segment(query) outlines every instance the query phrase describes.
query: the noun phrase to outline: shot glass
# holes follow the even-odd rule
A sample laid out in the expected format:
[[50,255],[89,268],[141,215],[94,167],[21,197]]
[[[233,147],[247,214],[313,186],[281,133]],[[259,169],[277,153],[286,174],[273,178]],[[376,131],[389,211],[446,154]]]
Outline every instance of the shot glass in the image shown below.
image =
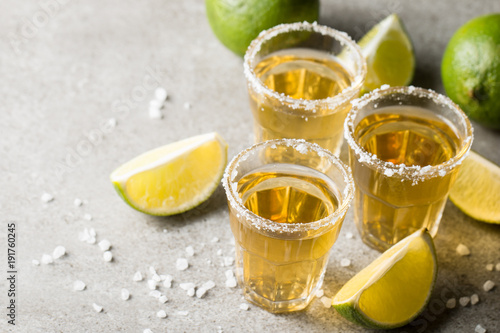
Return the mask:
[[345,121],[345,137],[349,146],[349,157],[356,188],[354,207],[355,222],[364,242],[374,248],[383,251],[418,229],[425,227],[429,230],[432,236],[436,235],[449,191],[455,180],[460,165],[468,154],[473,140],[473,132],[470,122],[461,109],[448,98],[432,91],[410,86],[387,88],[374,91],[353,102],[353,106]]
[[250,45],[244,57],[244,71],[247,81],[250,104],[254,120],[255,143],[273,139],[290,138],[301,139],[318,144],[338,156],[343,139],[343,122],[351,106],[350,101],[358,96],[366,76],[366,62],[359,47],[347,34],[325,26],[305,22],[301,23],[283,24],[262,32]]
[[322,284],[330,250],[338,236],[343,220],[354,195],[354,184],[348,167],[330,152],[304,140],[282,139],[259,143],[241,152],[227,166],[223,181],[228,201],[231,230],[234,234],[236,250],[237,278],[246,299],[272,313],[280,313],[300,310],[306,307]]

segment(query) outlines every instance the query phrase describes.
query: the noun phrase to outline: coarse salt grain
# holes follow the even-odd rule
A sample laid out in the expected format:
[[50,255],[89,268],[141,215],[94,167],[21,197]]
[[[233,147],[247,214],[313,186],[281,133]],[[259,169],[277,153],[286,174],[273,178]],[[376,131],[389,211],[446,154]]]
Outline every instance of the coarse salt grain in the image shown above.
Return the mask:
[[90,228],[88,231],[89,235],[92,237],[96,237],[97,235],[97,234],[94,228]]
[[156,315],[157,315],[158,318],[166,318],[167,316],[166,312],[163,310],[159,310],[161,311],[158,311]]
[[470,251],[467,246],[463,244],[459,244],[456,249],[456,252],[461,256],[466,256],[470,255]]
[[54,200],[54,197],[50,194],[46,192],[44,193],[43,193],[41,197],[41,201],[45,203],[48,203]]
[[211,240],[212,243],[216,243],[219,242],[219,238],[217,237],[213,237]]
[[115,118],[112,118],[108,119],[107,124],[110,125],[108,126],[112,128],[116,127],[117,123],[117,120]]
[[345,236],[347,239],[352,239],[353,237],[353,233],[351,232],[347,232]]
[[148,329],[144,329],[143,332],[144,333],[153,333],[151,329],[147,328]]
[[321,298],[324,294],[324,290],[322,289],[320,289],[316,291],[315,295],[316,297]]
[[84,214],[83,218],[88,221],[91,221],[92,220],[92,216],[90,214],[86,213],[87,214]]
[[220,249],[217,251],[217,255],[222,256],[222,249]]
[[202,289],[203,288],[207,290],[209,290],[215,287],[215,282],[211,280],[210,280],[206,282],[202,285]]
[[94,310],[99,313],[102,312],[103,308],[103,307],[95,303],[93,303],[93,306],[92,304]]
[[471,299],[471,304],[474,305],[478,303],[479,301],[479,296],[477,294],[473,294],[472,296],[471,294],[470,301]]
[[176,262],[176,269],[180,271],[184,271],[185,270],[189,267],[189,263],[188,263],[187,259],[182,258],[178,258]]
[[75,205],[73,206],[79,207],[83,204],[82,200],[78,198],[75,198],[73,204]]
[[248,311],[249,309],[249,305],[246,303],[241,303],[239,306],[240,309],[244,311]]
[[465,296],[464,297],[460,297],[459,302],[462,307],[464,307],[468,305],[470,301],[470,298]]
[[225,257],[223,258],[224,264],[224,266],[232,266],[234,263],[234,257]]
[[207,291],[208,290],[203,287],[201,287],[196,290],[196,296],[201,299],[202,298],[203,298]]
[[152,266],[150,266],[149,269],[148,268],[150,274],[152,275],[157,274],[157,273],[156,269]]
[[237,286],[237,282],[235,278],[233,277],[234,278],[227,279],[225,282],[226,287],[233,288]]
[[167,99],[168,95],[166,89],[162,87],[157,87],[154,92],[155,99],[161,102],[163,102]]
[[164,304],[165,303],[169,300],[168,299],[165,295],[161,295],[158,299],[160,303]]
[[54,259],[58,259],[65,255],[66,253],[66,249],[62,246],[58,245],[54,250],[52,256]]
[[452,299],[448,299],[446,303],[446,307],[449,309],[451,309],[455,308],[457,303],[455,298],[450,298]]
[[34,259],[33,258],[32,263],[33,265],[38,266],[40,265],[40,262],[38,260]]
[[194,250],[192,246],[187,246],[189,247],[185,247],[187,248],[185,249],[188,256],[194,256]]
[[141,272],[139,271],[138,271],[134,274],[133,278],[133,281],[138,282],[143,280],[143,277]]
[[76,291],[83,291],[86,287],[85,283],[84,282],[80,280],[75,280],[77,281],[74,281],[73,285],[73,289]]
[[176,314],[180,316],[186,316],[190,313],[187,311],[177,311]]
[[111,244],[109,240],[105,239],[102,239],[98,244],[98,245],[102,252],[103,251],[107,251],[111,248]]
[[126,301],[127,300],[130,298],[130,293],[127,289],[123,288],[121,291],[121,299]]
[[343,258],[345,259],[342,259],[340,263],[341,267],[349,267],[351,264],[351,260],[349,259]]
[[195,288],[195,284],[190,282],[186,282],[188,283],[181,283],[180,282],[179,287],[182,289],[186,291],[190,289]]
[[149,294],[150,296],[155,298],[158,299],[162,296],[162,293],[160,291],[156,290],[151,290]]
[[163,233],[167,233],[169,231],[167,229],[163,229]]
[[153,280],[157,282],[163,281],[162,280],[162,278],[156,273],[150,278]]
[[332,303],[332,299],[328,297],[324,296],[320,298],[320,300],[325,308],[330,308]]
[[495,287],[495,283],[493,281],[489,280],[485,282],[483,286],[484,291],[489,292],[491,290]]
[[86,228],[82,231],[84,232],[79,233],[79,236],[78,237],[80,241],[84,242],[89,241],[87,240],[91,237],[90,236],[89,232],[87,228]]
[[479,323],[475,328],[475,333],[485,333],[487,332],[485,328],[483,328]]
[[111,252],[110,251],[106,251],[103,253],[103,257],[104,261],[109,262],[111,262],[113,260],[113,256]]
[[226,279],[229,279],[234,278],[234,274],[232,270],[226,270],[225,273]]
[[184,103],[184,108],[186,109],[190,109],[191,108],[191,104],[189,102],[185,102],[187,103]]
[[191,297],[193,297],[195,294],[195,288],[190,288],[192,289],[187,290],[187,295]]
[[494,265],[492,264],[487,264],[486,266],[486,270],[491,271],[493,271],[494,267]]
[[164,287],[169,288],[171,288],[173,279],[174,278],[170,275],[166,275],[163,281],[163,283]]
[[151,280],[151,279],[147,281],[148,287],[151,290],[155,290],[157,287],[157,282],[153,280]]
[[41,263],[44,264],[51,264],[53,263],[53,259],[52,256],[47,254],[43,254],[41,259]]

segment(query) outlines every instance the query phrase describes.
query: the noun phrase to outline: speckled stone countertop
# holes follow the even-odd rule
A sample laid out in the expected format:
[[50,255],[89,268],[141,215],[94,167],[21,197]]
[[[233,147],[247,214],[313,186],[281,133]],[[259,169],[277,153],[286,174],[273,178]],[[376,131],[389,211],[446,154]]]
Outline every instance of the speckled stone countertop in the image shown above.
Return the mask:
[[[275,316],[251,304],[248,311],[239,308],[243,301],[240,289],[225,287],[225,271],[234,266],[224,266],[224,257],[234,256],[225,197],[221,185],[208,201],[192,211],[168,218],[151,217],[132,210],[117,196],[109,180],[110,172],[125,161],[149,149],[198,134],[217,131],[228,141],[230,158],[253,142],[252,123],[241,59],[223,47],[212,33],[206,19],[204,2],[199,0],[98,1],[94,0],[1,0],[0,5],[0,90],[2,98],[0,117],[1,218],[0,245],[2,253],[0,288],[0,332],[142,332],[147,328],[157,332],[364,332],[315,299],[305,311]],[[429,306],[412,324],[393,332],[473,332],[478,323],[491,332],[500,332],[500,271],[488,271],[485,265],[500,263],[500,227],[472,221],[448,201],[436,241],[439,264],[438,279]],[[356,41],[374,24],[390,13],[397,12],[403,20],[414,43],[418,66],[413,84],[443,92],[440,76],[440,60],[447,42],[456,29],[472,17],[500,10],[499,1],[446,1],[358,0],[354,1],[322,0],[320,23],[348,32]],[[337,243],[333,247],[324,285],[325,296],[332,297],[345,282],[380,254],[361,243],[349,211]],[[16,326],[8,324],[7,229],[9,223],[16,223]],[[174,279],[172,288],[160,288],[170,300],[163,305],[150,295],[146,281],[134,282],[132,278],[137,271],[148,277],[150,266]],[[500,134],[475,124],[474,150],[500,164]],[[112,244],[113,262],[105,262],[98,246],[79,241],[78,236],[85,228],[95,228],[97,242],[107,238]],[[148,103],[156,86],[163,86],[170,95],[160,120],[148,117]],[[178,285],[184,281],[199,285],[211,279],[217,285],[201,299],[189,297]],[[445,309],[445,300],[475,294],[480,295],[478,305]],[[65,246],[67,255],[48,265],[33,265],[32,261],[52,252],[57,245]],[[174,264],[180,256],[188,259],[190,266],[186,271],[177,271]],[[471,256],[457,256],[455,249],[461,242],[470,248]],[[73,284],[77,279],[87,284],[84,291],[73,291]],[[488,279],[498,285],[487,294],[482,287]],[[46,191],[55,199],[45,205],[40,199]],[[120,296],[122,288],[129,289],[131,296],[126,302]],[[340,267],[342,258],[352,259],[350,267]],[[187,257],[186,246],[193,246],[195,256]],[[155,314],[163,308],[168,318],[160,319]],[[100,314],[93,309],[93,302],[104,308]],[[74,204],[75,197],[84,201],[78,208]],[[111,118],[116,119],[116,127],[108,126]],[[355,234],[353,239],[345,238],[347,231]],[[340,158],[347,159],[345,144]]]

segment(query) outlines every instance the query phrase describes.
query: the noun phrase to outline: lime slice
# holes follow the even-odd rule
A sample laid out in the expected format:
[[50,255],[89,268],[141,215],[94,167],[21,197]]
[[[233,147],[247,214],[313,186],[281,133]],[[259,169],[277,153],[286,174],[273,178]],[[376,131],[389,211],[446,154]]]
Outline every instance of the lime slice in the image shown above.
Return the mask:
[[367,74],[364,89],[369,91],[379,87],[384,84],[392,86],[397,86],[408,85],[411,81],[413,77],[415,69],[415,57],[412,44],[410,39],[406,32],[402,22],[396,14],[391,14],[372,28],[358,43],[367,62]]
[[394,328],[402,326],[413,320],[424,308],[429,300],[437,274],[437,264],[435,251],[432,239],[426,229],[421,229],[402,240],[389,249],[345,284],[332,301],[333,307],[344,317],[357,324],[370,328]]
[[467,215],[477,220],[485,222],[500,224],[500,167],[476,153],[471,151],[463,163],[458,173],[457,179],[450,192],[450,200]]
[[131,207],[148,214],[165,216],[184,212],[198,205],[209,198],[220,182],[227,160],[227,144],[216,132],[193,137],[151,150],[137,157],[122,165],[111,174],[110,178],[118,193]]

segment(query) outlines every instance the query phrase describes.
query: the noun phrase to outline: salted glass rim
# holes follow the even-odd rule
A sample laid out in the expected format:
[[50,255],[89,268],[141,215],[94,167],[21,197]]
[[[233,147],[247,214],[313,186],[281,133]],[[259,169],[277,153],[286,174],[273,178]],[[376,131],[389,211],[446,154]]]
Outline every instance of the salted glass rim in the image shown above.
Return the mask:
[[[303,22],[281,24],[269,29],[263,31],[252,41],[247,50],[244,57],[244,74],[248,82],[256,92],[269,96],[289,105],[294,109],[314,110],[320,105],[329,104],[329,108],[333,109],[347,102],[355,96],[362,88],[366,77],[367,71],[366,61],[359,46],[347,33],[322,25],[317,24],[317,22],[310,23],[305,21]],[[298,31],[311,31],[322,35],[331,37],[341,43],[342,46],[346,46],[355,56],[353,59],[356,65],[356,73],[350,73],[353,77],[351,84],[342,91],[336,95],[322,99],[307,100],[305,99],[297,99],[275,91],[266,86],[256,75],[254,71],[255,64],[253,63],[256,55],[261,49],[262,44],[283,33],[295,32]]]
[[[354,197],[354,183],[350,167],[345,164],[337,157],[329,151],[314,143],[308,142],[302,139],[275,139],[255,144],[239,153],[231,160],[226,168],[222,181],[230,206],[237,210],[239,217],[251,222],[253,227],[279,233],[286,233],[301,232],[315,230],[328,226],[330,224],[333,226],[342,221],[342,218],[346,213]],[[273,148],[273,146],[281,146],[290,147],[301,153],[307,153],[311,150],[316,153],[322,158],[325,157],[340,171],[344,179],[345,185],[344,189],[339,188],[342,196],[339,200],[339,206],[334,212],[323,218],[315,221],[303,223],[299,222],[295,223],[279,223],[255,214],[245,207],[237,191],[237,185],[238,181],[234,179],[238,174],[236,170],[240,163],[251,157],[254,152],[268,147]]]
[[[390,87],[385,85],[380,88],[374,90],[357,99],[351,101],[352,107],[348,114],[344,123],[344,136],[348,144],[360,162],[376,169],[388,176],[398,175],[403,178],[416,181],[431,177],[444,176],[460,165],[467,156],[472,144],[473,138],[473,128],[468,118],[461,108],[447,97],[429,89],[411,86],[404,86]],[[465,129],[465,137],[461,140],[461,144],[454,156],[442,163],[432,166],[425,166],[413,165],[409,166],[402,164],[396,164],[379,159],[376,155],[370,153],[360,146],[354,136],[354,121],[361,109],[368,104],[388,95],[399,94],[412,95],[421,98],[427,98],[437,105],[448,108],[458,116],[461,122],[461,126]]]

